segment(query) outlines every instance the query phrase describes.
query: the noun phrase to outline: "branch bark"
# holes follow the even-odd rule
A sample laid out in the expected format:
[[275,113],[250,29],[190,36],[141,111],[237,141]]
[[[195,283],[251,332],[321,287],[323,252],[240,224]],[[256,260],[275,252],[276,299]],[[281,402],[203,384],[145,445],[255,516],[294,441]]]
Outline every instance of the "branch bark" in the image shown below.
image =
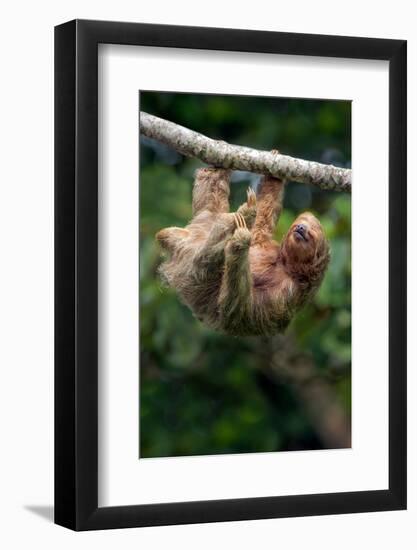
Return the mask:
[[199,133],[169,121],[141,111],[140,116],[140,130],[145,136],[159,141],[173,148],[185,156],[195,157],[210,165],[237,170],[241,170],[270,175],[280,178],[318,186],[322,189],[329,190],[351,192],[351,170],[295,158],[270,151],[262,151],[209,138]]

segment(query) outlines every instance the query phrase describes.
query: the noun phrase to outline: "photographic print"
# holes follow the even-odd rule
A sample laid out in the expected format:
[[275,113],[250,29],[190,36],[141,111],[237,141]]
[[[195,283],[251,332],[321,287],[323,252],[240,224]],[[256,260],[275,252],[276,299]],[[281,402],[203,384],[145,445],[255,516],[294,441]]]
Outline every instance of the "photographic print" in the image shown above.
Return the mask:
[[325,189],[289,179],[285,180],[251,170],[232,170],[225,166],[207,165],[195,157],[182,154],[184,147],[203,147],[187,129],[218,141],[219,146],[233,144],[253,149],[350,169],[351,153],[351,101],[191,94],[144,91],[140,93],[141,126],[150,114],[153,130],[167,121],[181,126],[172,126],[174,143],[167,141],[162,125],[162,139],[150,138],[141,130],[140,153],[140,458],[255,452],[293,451],[350,447],[351,367],[351,196],[343,188]]

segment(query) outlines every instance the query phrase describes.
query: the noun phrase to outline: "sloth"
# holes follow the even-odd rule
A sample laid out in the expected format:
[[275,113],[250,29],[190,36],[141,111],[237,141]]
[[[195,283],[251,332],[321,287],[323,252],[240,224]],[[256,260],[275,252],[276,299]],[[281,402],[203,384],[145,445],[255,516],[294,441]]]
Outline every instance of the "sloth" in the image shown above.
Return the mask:
[[322,282],[330,257],[329,245],[319,221],[313,214],[306,212],[297,217],[280,244],[272,238],[283,207],[284,181],[271,176],[264,176],[261,181],[257,196],[250,187],[247,192],[247,200],[233,213],[229,213],[230,169],[208,167],[197,170],[193,190],[192,208],[194,217],[185,228],[171,227],[163,229],[157,233],[156,238],[167,257],[159,269],[163,282],[177,292],[180,298],[200,321],[211,328],[233,336],[264,335],[270,336],[284,331],[296,313],[311,300]]

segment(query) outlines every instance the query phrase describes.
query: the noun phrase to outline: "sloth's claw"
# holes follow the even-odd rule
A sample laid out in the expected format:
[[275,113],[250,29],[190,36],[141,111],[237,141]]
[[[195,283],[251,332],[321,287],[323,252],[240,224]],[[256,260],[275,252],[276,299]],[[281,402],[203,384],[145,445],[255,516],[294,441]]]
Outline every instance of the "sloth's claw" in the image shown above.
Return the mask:
[[234,213],[233,216],[235,225],[235,229],[238,229],[240,225],[239,220],[239,215],[238,213]]
[[234,220],[236,228],[236,229],[240,229],[247,228],[245,219],[244,218],[241,213],[237,212],[235,213],[234,214]]
[[255,207],[256,205],[256,194],[252,188],[250,187],[248,187],[247,192],[247,203],[248,207]]

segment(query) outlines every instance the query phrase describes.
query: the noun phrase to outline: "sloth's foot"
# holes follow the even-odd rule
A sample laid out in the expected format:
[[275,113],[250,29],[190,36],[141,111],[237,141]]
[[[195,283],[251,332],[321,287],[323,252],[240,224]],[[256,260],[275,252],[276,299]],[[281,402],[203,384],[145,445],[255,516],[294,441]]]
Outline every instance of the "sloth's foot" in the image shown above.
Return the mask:
[[237,212],[241,214],[244,218],[247,226],[250,229],[253,225],[255,221],[256,217],[256,212],[257,202],[256,195],[252,188],[249,187],[247,190],[247,201],[239,207]]
[[245,248],[249,248],[251,241],[251,234],[246,224],[244,216],[241,213],[237,212],[234,215],[235,226],[236,228],[232,237],[229,242],[230,248],[234,250],[240,250]]

